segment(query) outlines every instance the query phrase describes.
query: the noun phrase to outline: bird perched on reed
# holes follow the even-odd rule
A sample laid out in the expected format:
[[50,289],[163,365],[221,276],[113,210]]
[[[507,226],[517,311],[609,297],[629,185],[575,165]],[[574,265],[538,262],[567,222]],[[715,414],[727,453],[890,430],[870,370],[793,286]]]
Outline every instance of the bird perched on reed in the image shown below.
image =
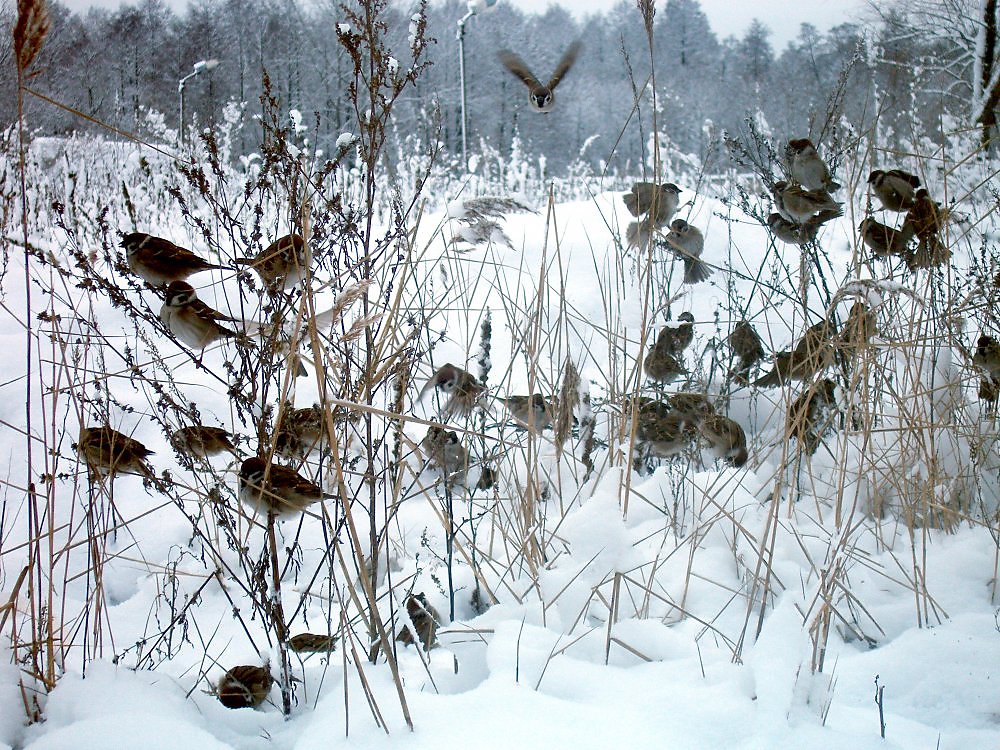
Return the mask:
[[807,190],[799,185],[791,184],[785,181],[778,181],[773,185],[772,194],[776,211],[787,220],[800,225],[806,224],[809,220],[821,212],[841,210],[842,204],[836,201],[825,190]]
[[912,251],[909,244],[913,236],[913,227],[904,223],[902,229],[895,229],[868,217],[860,222],[859,229],[863,242],[868,247],[879,257],[887,258],[893,256],[901,257],[906,261],[908,266],[912,263]]
[[713,412],[703,417],[698,425],[699,434],[709,443],[713,452],[718,458],[723,459],[736,468],[746,464],[748,457],[746,437],[743,428],[735,421],[725,416]]
[[554,412],[551,404],[538,392],[529,396],[516,395],[504,397],[502,400],[506,408],[516,422],[523,427],[540,431],[551,425]]
[[811,455],[815,453],[828,422],[825,416],[828,409],[836,405],[835,391],[836,385],[832,380],[825,378],[808,387],[791,404],[786,415],[786,435],[790,437],[794,436],[807,454]]
[[833,180],[826,164],[819,154],[814,144],[807,138],[791,139],[786,146],[785,155],[788,172],[792,179],[800,184],[808,190],[820,190],[830,192],[838,190],[842,186]]
[[553,73],[546,84],[542,84],[533,74],[520,56],[509,50],[505,49],[498,51],[498,58],[503,66],[527,87],[529,104],[533,111],[546,114],[552,111],[555,106],[555,89],[570,70],[574,63],[582,46],[579,41],[575,41],[567,49],[557,64]]
[[768,218],[768,226],[775,237],[785,243],[800,246],[805,245],[816,240],[820,229],[824,224],[843,215],[842,208],[822,210],[801,224],[789,220],[778,213],[771,213]]
[[916,190],[920,186],[921,182],[917,176],[898,169],[885,170],[875,170],[870,173],[867,181],[885,209],[896,212],[908,211],[914,205]]
[[916,191],[913,204],[910,208],[904,221],[904,228],[908,228],[917,238],[917,246],[913,253],[912,268],[932,268],[948,261],[951,256],[951,251],[941,239],[941,232],[951,213],[931,199],[926,189],[921,188]]
[[237,332],[221,325],[222,322],[233,323],[238,321],[215,310],[199,299],[193,287],[185,281],[172,281],[166,288],[164,301],[159,314],[161,320],[177,339],[193,349],[200,351],[221,338],[238,336]]
[[106,475],[112,479],[118,474],[134,474],[156,481],[155,474],[146,459],[155,453],[140,442],[109,427],[93,426],[80,428],[78,441],[74,447],[84,460],[93,476]]
[[172,433],[170,437],[171,444],[177,451],[193,458],[204,459],[223,453],[235,454],[236,450],[230,434],[223,428],[197,424],[180,428]]
[[684,268],[684,274],[683,283],[688,284],[698,283],[706,280],[712,273],[711,267],[700,259],[704,249],[704,237],[701,231],[682,219],[675,219],[670,226],[670,230],[666,236],[667,244],[677,257],[683,260]]
[[871,339],[877,334],[877,319],[875,313],[864,302],[856,301],[851,307],[846,321],[841,330],[840,341],[841,346],[851,349],[859,349],[867,345]]
[[[275,437],[275,452],[285,457],[301,457],[316,449],[329,444],[327,413],[318,402],[309,407],[288,410],[282,413]],[[329,409],[332,421],[335,426],[357,421],[359,417],[358,413],[336,406]]]
[[399,631],[396,640],[407,645],[414,643],[413,633],[414,631],[425,652],[437,645],[436,631],[441,620],[439,613],[428,601],[423,592],[407,596],[406,609],[413,631],[404,625]]
[[468,453],[460,441],[456,432],[432,424],[419,445],[427,461],[428,465],[441,471],[447,484],[455,484],[464,485],[468,469],[469,461]]
[[982,334],[977,341],[977,347],[972,359],[973,365],[979,369],[988,377],[994,379],[1000,379],[1000,343],[994,338],[988,335]]
[[239,498],[246,505],[264,514],[287,517],[303,511],[310,505],[322,499],[332,499],[334,496],[324,492],[320,487],[303,477],[294,470],[277,464],[269,464],[259,457],[250,457],[242,463],[239,475]]
[[163,238],[140,232],[123,234],[121,245],[126,251],[126,258],[129,269],[154,287],[163,286],[173,281],[182,281],[201,271],[224,268],[222,266],[208,262],[194,253]]
[[270,671],[265,667],[246,665],[240,665],[232,668],[226,672],[217,685],[216,692],[221,703],[228,708],[232,709],[245,708],[257,708],[262,704],[269,694],[273,681]]
[[762,339],[750,323],[744,320],[739,322],[728,336],[726,341],[736,358],[736,364],[729,374],[730,379],[739,384],[744,385],[749,384],[749,374],[753,367],[765,357]]
[[791,351],[776,352],[772,369],[767,375],[753,382],[754,387],[770,387],[779,385],[788,380],[809,380],[831,364],[835,354],[833,339],[836,334],[835,326],[824,320],[808,328]]
[[269,294],[274,295],[282,289],[296,282],[305,275],[307,266],[306,242],[300,235],[293,233],[275,240],[253,257],[235,258],[234,264],[248,266],[257,273]]
[[672,353],[672,330],[668,328],[662,328],[655,343],[650,348],[643,361],[643,370],[648,378],[654,381],[662,383],[669,383],[687,372],[680,359]]
[[446,397],[442,410],[445,415],[468,415],[479,402],[487,390],[486,386],[482,385],[474,375],[450,363],[445,363],[435,372],[423,387],[418,395],[418,400],[422,399],[426,393],[432,389],[436,389]]

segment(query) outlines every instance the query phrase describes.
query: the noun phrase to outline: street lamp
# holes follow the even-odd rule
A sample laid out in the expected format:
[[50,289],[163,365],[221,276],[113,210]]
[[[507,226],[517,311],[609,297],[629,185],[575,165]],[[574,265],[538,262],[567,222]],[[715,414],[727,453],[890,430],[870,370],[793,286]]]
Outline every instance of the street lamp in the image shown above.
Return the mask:
[[178,89],[180,104],[180,122],[179,139],[182,143],[184,139],[185,123],[185,89],[187,81],[197,76],[206,71],[210,71],[219,65],[219,60],[215,59],[197,61],[193,67],[193,71],[179,80]]
[[459,46],[459,51],[461,99],[462,152],[464,169],[468,170],[467,143],[467,111],[465,71],[465,57],[464,46],[465,24],[470,18],[480,12],[485,12],[494,9],[499,0],[468,0],[467,7],[467,12],[458,22],[457,38]]

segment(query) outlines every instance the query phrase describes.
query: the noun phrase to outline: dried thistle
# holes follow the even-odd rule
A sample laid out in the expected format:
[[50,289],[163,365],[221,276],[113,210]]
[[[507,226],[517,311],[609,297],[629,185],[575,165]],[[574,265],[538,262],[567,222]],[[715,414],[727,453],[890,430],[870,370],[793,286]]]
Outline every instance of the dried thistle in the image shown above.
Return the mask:
[[23,74],[35,60],[40,52],[46,36],[50,29],[50,22],[44,0],[18,0],[18,16],[13,31],[13,37],[17,67],[19,72]]

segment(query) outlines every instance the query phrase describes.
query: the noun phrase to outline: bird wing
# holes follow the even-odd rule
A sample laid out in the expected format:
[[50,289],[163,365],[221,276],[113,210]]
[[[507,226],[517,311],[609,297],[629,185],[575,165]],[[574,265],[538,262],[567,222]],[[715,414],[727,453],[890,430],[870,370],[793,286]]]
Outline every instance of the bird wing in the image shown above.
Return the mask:
[[553,91],[557,85],[568,72],[574,63],[582,46],[581,41],[574,41],[563,55],[556,67],[548,83],[548,88]]
[[541,86],[540,82],[533,75],[522,58],[514,52],[505,49],[499,51],[497,56],[500,61],[507,69],[527,86],[532,89]]

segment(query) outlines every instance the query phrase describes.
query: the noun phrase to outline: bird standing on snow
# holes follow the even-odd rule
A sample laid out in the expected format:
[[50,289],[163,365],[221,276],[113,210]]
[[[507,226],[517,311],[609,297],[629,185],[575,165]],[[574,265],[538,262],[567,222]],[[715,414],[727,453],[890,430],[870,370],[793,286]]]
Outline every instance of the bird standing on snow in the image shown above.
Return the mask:
[[243,708],[257,708],[263,703],[270,691],[274,679],[267,668],[249,665],[241,665],[228,670],[218,683],[216,693],[221,703],[228,708],[234,709]]
[[570,45],[559,61],[548,83],[543,85],[532,73],[522,58],[514,52],[505,49],[498,52],[498,58],[503,65],[528,88],[529,104],[534,111],[541,113],[548,113],[555,107],[554,90],[572,67],[582,46],[580,42],[576,41]]
[[748,457],[746,438],[743,428],[733,420],[715,412],[704,417],[699,424],[699,433],[709,444],[717,457],[725,460],[735,467],[740,467],[746,464]]

